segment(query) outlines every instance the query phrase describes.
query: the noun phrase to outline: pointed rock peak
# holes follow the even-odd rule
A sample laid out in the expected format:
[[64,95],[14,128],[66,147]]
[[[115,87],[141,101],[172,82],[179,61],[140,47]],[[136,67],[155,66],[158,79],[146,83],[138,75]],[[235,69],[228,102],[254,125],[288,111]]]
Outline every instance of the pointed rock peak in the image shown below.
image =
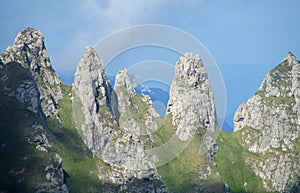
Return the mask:
[[95,49],[89,46],[87,46],[84,54],[83,58],[100,58],[97,53]]
[[208,78],[208,76],[203,64],[203,63],[199,55],[194,55],[191,53],[186,53],[185,55],[180,57],[180,61],[176,63],[175,74],[176,79],[179,84],[184,85],[182,86],[187,85],[195,88],[199,85],[205,82]]
[[215,132],[216,116],[213,93],[210,87],[207,73],[204,67],[199,55],[194,55],[190,53],[186,53],[185,55],[180,58],[180,61],[176,63],[175,73],[170,90],[170,98],[168,102],[168,106],[167,113],[172,113],[172,124],[177,127],[176,134],[180,140],[185,141],[191,138],[195,133],[200,126],[203,131]]
[[18,33],[18,34],[15,40],[14,45],[26,46],[33,45],[37,47],[43,47],[44,49],[44,35],[39,31],[32,28],[27,28],[23,31]]
[[180,57],[180,62],[177,63],[182,65],[181,66],[189,67],[186,69],[188,70],[190,68],[194,68],[203,67],[203,64],[201,59],[199,55],[199,54],[194,55],[191,53],[185,53],[184,55]]
[[79,70],[81,68],[88,68],[89,71],[100,70],[101,74],[104,74],[104,66],[103,62],[99,56],[98,55],[95,49],[91,47],[86,47],[86,50],[78,66]]
[[44,42],[44,35],[39,31],[31,28],[27,28],[23,31],[18,33],[17,37],[15,38],[14,45],[7,48],[5,53],[1,55],[3,62],[6,63],[14,61],[21,63],[24,67],[30,67],[33,73],[34,72],[39,72],[41,67],[42,68],[47,68],[53,71],[51,64]]
[[124,68],[122,69],[120,69],[120,70],[116,76],[115,83],[115,89],[118,90],[118,88],[125,88],[128,94],[133,95],[135,94],[135,92],[132,85],[130,81],[130,78],[126,69]]
[[61,88],[61,81],[59,77],[52,68],[51,64],[44,42],[44,38],[43,33],[39,31],[31,28],[27,28],[23,31],[18,33],[17,37],[15,39],[14,45],[8,47],[4,53],[0,55],[0,61],[1,59],[5,65],[11,62],[16,62],[20,63],[24,67],[30,69],[33,76],[37,82],[38,89],[40,93],[40,100],[42,107],[44,113],[47,117],[51,115],[57,115],[58,111],[57,108],[58,108],[57,104],[58,100],[62,98],[63,94]]
[[294,53],[288,52],[288,53],[284,59],[283,62],[286,61],[289,63],[287,64],[291,66],[299,62],[297,61],[296,57],[292,54]]

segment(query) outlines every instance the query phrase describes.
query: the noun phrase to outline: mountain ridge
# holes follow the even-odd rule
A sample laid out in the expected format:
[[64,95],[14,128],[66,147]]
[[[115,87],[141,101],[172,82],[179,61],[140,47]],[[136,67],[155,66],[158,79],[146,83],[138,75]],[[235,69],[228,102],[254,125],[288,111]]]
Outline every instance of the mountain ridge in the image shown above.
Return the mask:
[[[187,53],[177,62],[168,103],[167,115],[163,119],[155,112],[150,96],[137,94],[132,86],[126,69],[121,69],[116,77],[114,89],[109,83],[102,60],[93,48],[88,47],[78,65],[73,85],[65,86],[53,69],[45,47],[43,34],[37,30],[28,28],[18,34],[14,44],[0,55],[0,112],[2,116],[0,124],[1,165],[8,166],[1,169],[0,191],[59,192],[212,192],[299,192],[299,158],[300,144],[299,140],[300,84],[300,66],[295,56],[289,53],[284,60],[267,75],[258,91],[246,103],[241,105],[235,115],[235,133],[224,133],[217,127],[213,92],[210,87],[207,73],[203,66],[200,56]],[[175,151],[175,156],[164,165],[157,165],[163,157]],[[163,144],[169,148],[161,150],[162,154],[148,154],[154,149],[161,148]],[[17,141],[17,146],[13,146],[12,139]],[[7,157],[9,151],[14,153]],[[12,113],[11,118],[6,112]],[[25,125],[23,130],[19,125]],[[180,152],[181,144],[184,149]]]

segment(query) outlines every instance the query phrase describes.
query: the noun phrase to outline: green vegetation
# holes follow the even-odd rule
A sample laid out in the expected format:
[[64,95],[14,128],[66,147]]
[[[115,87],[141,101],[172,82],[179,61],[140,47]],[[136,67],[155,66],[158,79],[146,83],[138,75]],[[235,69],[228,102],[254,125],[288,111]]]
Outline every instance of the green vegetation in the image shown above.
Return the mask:
[[[0,166],[0,192],[33,192],[36,188],[45,178],[45,166],[50,158],[57,152],[62,157],[66,184],[70,192],[97,192],[108,189],[115,191],[119,188],[115,185],[98,179],[99,171],[103,174],[108,173],[111,169],[109,165],[93,155],[83,142],[75,126],[73,115],[73,109],[79,125],[85,123],[80,103],[75,101],[72,107],[71,94],[71,87],[61,85],[65,97],[58,102],[60,123],[56,117],[50,117],[48,121],[49,131],[45,128],[50,134],[49,138],[55,142],[54,146],[48,149],[48,153],[36,150],[34,143],[30,144],[27,139],[33,136],[35,132],[32,126],[36,123],[44,124],[42,118],[28,110],[25,106],[14,98],[8,96],[7,87],[15,91],[17,86],[25,80],[32,80],[31,72],[15,61],[0,68]],[[204,155],[200,155],[199,150],[201,143],[199,136],[203,136],[203,129],[199,128],[197,132],[183,152],[170,162],[157,168],[159,173],[171,192],[193,192],[200,191],[199,187],[203,188],[201,192],[221,192],[223,188],[223,179],[229,186],[232,193],[265,193],[261,178],[256,177],[251,169],[251,165],[244,160],[262,160],[272,155],[268,153],[259,155],[248,152],[246,147],[241,146],[243,138],[242,132],[260,132],[250,127],[246,127],[237,132],[229,133],[221,131],[217,141],[219,148],[216,156],[217,172]],[[161,126],[153,135],[155,147],[159,147],[171,140],[171,147],[164,148],[169,152],[159,152],[161,157],[168,157],[181,148],[185,147],[185,143],[181,143],[173,137],[176,130],[172,123],[172,115],[168,114],[164,119],[158,117],[157,121]],[[139,123],[141,128],[145,130],[145,115],[150,107],[142,101],[142,95],[136,95],[130,98],[131,104],[126,112],[122,114],[120,121],[128,117],[132,117]],[[109,114],[109,108],[104,105],[99,108],[99,119],[105,119],[107,124],[115,123],[114,127],[120,131],[113,141],[123,136],[124,132]],[[266,97],[263,90],[255,93],[263,98],[263,102],[276,105],[285,103],[294,104],[294,97]],[[271,72],[275,78],[280,78],[280,72],[291,69],[284,62]],[[199,172],[208,166],[212,169],[210,176],[205,180],[199,178]],[[152,143],[146,134],[140,137],[147,149],[151,149]],[[296,151],[300,151],[300,143],[299,138],[293,142]],[[40,84],[43,74],[35,74]],[[144,183],[135,179],[128,187],[135,183]],[[249,138],[250,143],[257,139]]]
[[[286,61],[284,61],[278,65],[273,69],[270,71],[270,75],[271,75],[273,81],[271,83],[273,86],[278,87],[278,86],[285,87],[291,85],[291,78],[292,66],[287,63],[289,62]],[[288,90],[287,92],[289,92]]]
[[173,125],[172,124],[172,115],[170,114],[169,113],[166,117],[164,122],[161,128],[159,128],[154,134],[153,132],[154,141],[154,145],[157,147],[161,145],[166,143],[175,133],[175,129]]
[[164,165],[157,168],[159,173],[162,177],[163,180],[166,184],[170,191],[177,192],[194,192],[198,190],[197,188],[202,187],[204,192],[222,192],[223,186],[222,179],[218,176],[213,173],[212,175],[205,180],[201,180],[199,177],[199,169],[203,167],[208,165],[213,168],[210,164],[206,159],[205,156],[199,154],[199,148],[202,142],[195,136],[194,136],[187,148],[178,156],[170,162]]
[[293,71],[292,70],[292,66],[288,65],[288,63],[286,60],[284,61],[271,70],[270,73],[271,74],[273,75],[275,73],[280,72],[284,73]]
[[[213,168],[207,160],[205,156],[199,154],[199,149],[201,145],[201,140],[195,135],[187,146],[180,155],[170,162],[157,168],[159,173],[166,184],[169,190],[175,192],[192,192],[199,191],[199,187],[203,188],[202,192],[215,192],[222,191],[223,187],[222,183],[222,179],[218,176],[212,171],[212,175],[205,180],[201,180],[199,177],[199,169],[209,165],[212,169]],[[171,114],[168,114],[165,119],[163,126],[157,131],[153,134],[156,147],[160,146],[165,143],[171,139],[172,141],[173,147],[167,147],[168,151],[164,154],[168,154],[172,153],[172,150],[180,148],[186,144],[182,142],[180,143],[172,138],[175,133],[175,128],[172,124],[172,118]]]
[[41,183],[41,179],[44,179],[45,172],[44,171],[45,164],[52,154],[37,151],[34,144],[29,144],[26,139],[30,134],[31,126],[38,118],[31,112],[25,109],[23,105],[12,97],[8,97],[1,92],[0,97],[1,104],[0,109],[0,160],[0,191],[17,192],[33,192],[37,185]]
[[242,139],[241,134],[241,129],[240,131],[232,133],[221,131],[218,139],[217,140],[219,147],[216,157],[216,161],[218,166],[218,171],[230,188],[232,193],[262,193],[266,192],[262,185],[261,179],[255,176],[251,169],[251,166],[245,163],[245,158],[252,155],[244,148],[240,144],[240,140]]
[[48,149],[48,153],[39,151],[35,149],[35,144],[28,143],[28,138],[32,138],[34,134],[42,131],[36,130],[31,126],[37,123],[43,124],[43,120],[36,114],[26,109],[25,105],[14,98],[8,96],[9,90],[16,90],[18,85],[26,80],[33,81],[31,72],[18,63],[14,62],[4,65],[0,70],[0,158],[0,191],[9,192],[34,192],[39,185],[45,181],[45,168],[48,161],[56,152],[62,157],[66,183],[70,192],[98,192],[104,189],[116,190],[116,186],[112,184],[104,182],[101,183],[98,178],[99,168],[103,172],[110,170],[110,166],[98,158],[93,156],[81,139],[75,126],[72,110],[72,103],[70,97],[71,87],[61,85],[64,93],[64,98],[59,101],[59,116],[62,122],[61,125],[55,117],[48,118],[49,134],[49,139],[55,142],[54,146]]

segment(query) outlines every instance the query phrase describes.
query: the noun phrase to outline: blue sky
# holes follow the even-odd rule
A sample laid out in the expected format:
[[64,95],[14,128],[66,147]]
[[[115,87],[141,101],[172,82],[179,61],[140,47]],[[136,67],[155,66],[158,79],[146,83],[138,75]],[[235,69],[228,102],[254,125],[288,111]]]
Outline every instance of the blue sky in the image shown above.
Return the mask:
[[227,121],[231,122],[232,116],[239,104],[246,101],[257,89],[265,74],[279,63],[289,51],[300,57],[300,1],[296,0],[192,0],[188,1],[178,0],[131,0],[127,1],[117,0],[94,0],[76,1],[72,0],[61,1],[55,0],[49,1],[27,0],[2,0],[1,4],[0,23],[0,51],[3,52],[7,46],[11,45],[17,33],[29,26],[40,30],[44,33],[47,47],[53,66],[66,83],[70,83],[74,72],[86,46],[93,45],[110,33],[122,28],[140,24],[160,24],[169,25],[183,30],[191,34],[201,41],[209,50],[218,64],[224,78],[227,94]]

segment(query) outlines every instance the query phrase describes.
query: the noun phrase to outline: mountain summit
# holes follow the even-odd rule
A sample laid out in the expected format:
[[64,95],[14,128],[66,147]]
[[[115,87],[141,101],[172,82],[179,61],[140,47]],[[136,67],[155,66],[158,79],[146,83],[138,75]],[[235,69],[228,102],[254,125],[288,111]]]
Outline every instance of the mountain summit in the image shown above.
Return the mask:
[[23,31],[18,33],[13,46],[9,46],[3,54],[1,54],[0,59],[3,63],[16,62],[20,63],[24,68],[28,68],[31,72],[33,76],[37,83],[38,88],[40,95],[40,99],[44,114],[48,117],[52,115],[57,116],[58,112],[58,108],[57,103],[63,97],[60,85],[62,84],[60,79],[53,69],[45,46],[43,34],[39,31],[31,28],[28,28]]

